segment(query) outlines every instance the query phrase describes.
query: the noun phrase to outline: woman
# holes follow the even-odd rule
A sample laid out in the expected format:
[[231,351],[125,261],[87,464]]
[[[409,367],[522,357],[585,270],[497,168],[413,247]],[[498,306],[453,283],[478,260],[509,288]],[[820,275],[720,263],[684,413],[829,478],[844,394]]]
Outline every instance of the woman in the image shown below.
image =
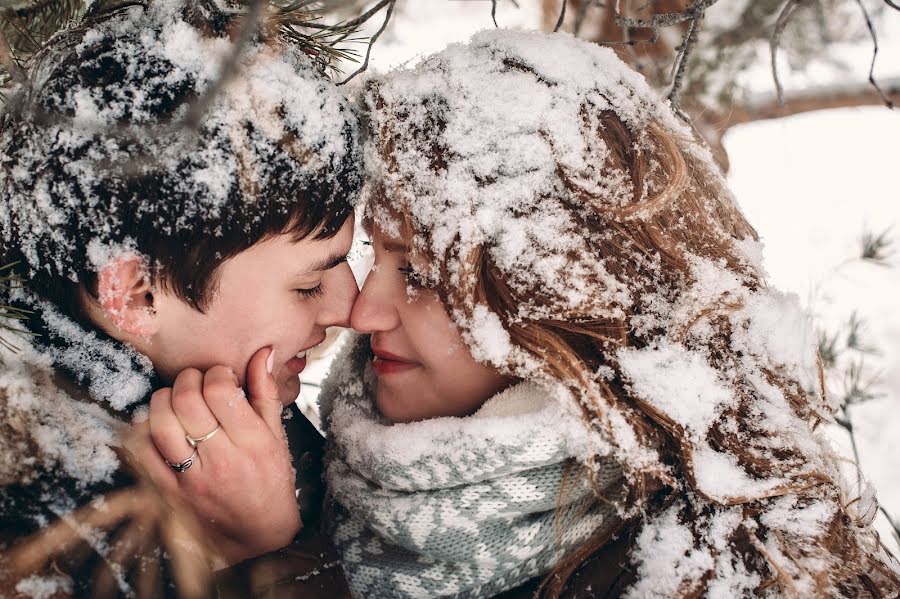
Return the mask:
[[705,147],[612,51],[562,35],[492,31],[369,83],[362,96],[371,136],[368,221],[376,260],[350,318],[355,329],[372,334],[355,341],[323,390],[323,417],[330,441],[326,464],[333,534],[355,597],[528,596],[538,589],[550,596],[895,596],[900,570],[870,526],[877,507],[870,493],[844,489],[836,457],[815,428],[830,417],[813,331],[794,298],[768,288],[758,262],[760,246]]

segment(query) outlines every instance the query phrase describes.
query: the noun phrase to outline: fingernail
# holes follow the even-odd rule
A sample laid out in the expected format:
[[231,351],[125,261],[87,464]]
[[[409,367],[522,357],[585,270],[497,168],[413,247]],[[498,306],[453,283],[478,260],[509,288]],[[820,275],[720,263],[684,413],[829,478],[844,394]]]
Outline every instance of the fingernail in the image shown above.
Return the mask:
[[266,364],[267,371],[270,375],[273,373],[274,363],[274,349],[271,349]]

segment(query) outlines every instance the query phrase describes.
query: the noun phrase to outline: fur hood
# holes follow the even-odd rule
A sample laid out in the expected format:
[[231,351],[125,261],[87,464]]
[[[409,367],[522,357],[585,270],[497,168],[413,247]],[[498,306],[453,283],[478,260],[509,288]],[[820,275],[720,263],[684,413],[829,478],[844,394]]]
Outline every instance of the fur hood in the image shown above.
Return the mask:
[[110,446],[114,444],[121,421],[89,401],[85,394],[61,374],[55,372],[49,357],[40,353],[30,346],[24,346],[17,353],[5,348],[0,353],[0,485],[31,484],[42,472],[59,471],[87,485],[109,479],[119,462]]

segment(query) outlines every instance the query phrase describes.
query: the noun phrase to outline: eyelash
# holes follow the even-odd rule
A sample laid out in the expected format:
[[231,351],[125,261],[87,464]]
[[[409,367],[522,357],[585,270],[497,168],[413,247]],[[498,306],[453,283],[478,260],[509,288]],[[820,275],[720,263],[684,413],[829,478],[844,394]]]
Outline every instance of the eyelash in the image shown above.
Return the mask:
[[413,269],[409,266],[402,267],[398,267],[398,271],[404,274],[408,284],[413,287],[424,287],[423,281],[419,275],[413,271]]
[[297,289],[295,290],[302,299],[310,299],[320,297],[323,295],[324,291],[322,284],[316,285],[316,287],[308,289]]

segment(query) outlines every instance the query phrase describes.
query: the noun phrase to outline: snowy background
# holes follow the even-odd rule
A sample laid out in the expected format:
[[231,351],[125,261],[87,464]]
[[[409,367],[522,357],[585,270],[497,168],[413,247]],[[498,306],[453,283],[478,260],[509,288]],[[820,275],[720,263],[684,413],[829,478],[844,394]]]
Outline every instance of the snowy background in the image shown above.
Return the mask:
[[[765,245],[764,264],[775,287],[797,293],[813,314],[819,329],[834,332],[844,329],[854,311],[865,323],[866,342],[879,352],[865,357],[866,376],[881,375],[872,390],[879,396],[850,408],[864,474],[876,487],[881,504],[896,518],[900,517],[900,283],[900,251],[888,256],[885,266],[857,260],[863,231],[878,233],[888,230],[888,237],[900,241],[900,162],[896,144],[900,137],[900,109],[871,107],[825,111],[738,126],[726,133],[725,143],[731,163],[729,181],[751,223],[756,227]],[[370,70],[383,70],[419,59],[453,42],[467,40],[472,33],[491,25],[490,2],[475,0],[417,0],[398,13],[372,51]],[[879,24],[878,77],[900,76],[900,13],[889,13]],[[498,2],[497,18],[501,26],[536,29],[541,21],[540,2],[524,0],[518,10],[508,2]],[[864,80],[872,54],[869,42],[840,49],[848,74]],[[302,403],[314,402],[316,385],[326,371],[331,351],[305,371]],[[786,76],[787,89],[811,83],[826,84],[835,71],[812,69]],[[746,74],[762,93],[771,93],[772,82],[766,67]],[[845,455],[853,457],[847,434],[835,426],[834,441]],[[900,556],[884,517],[877,520],[886,544]],[[841,381],[834,381],[833,392],[840,392]],[[381,26],[378,18],[369,28]]]

